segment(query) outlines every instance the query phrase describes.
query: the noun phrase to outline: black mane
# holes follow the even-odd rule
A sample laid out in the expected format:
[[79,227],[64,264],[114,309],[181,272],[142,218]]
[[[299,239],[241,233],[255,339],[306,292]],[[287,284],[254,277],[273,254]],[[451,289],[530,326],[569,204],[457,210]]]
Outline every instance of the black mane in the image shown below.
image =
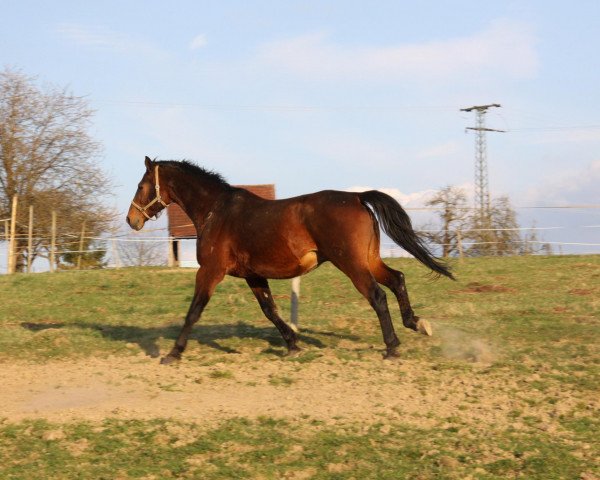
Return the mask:
[[219,184],[223,186],[230,187],[230,185],[221,174],[201,167],[187,160],[176,161],[174,160],[164,160],[154,162],[159,165],[170,166],[175,168],[188,175],[197,176],[202,177],[202,178]]

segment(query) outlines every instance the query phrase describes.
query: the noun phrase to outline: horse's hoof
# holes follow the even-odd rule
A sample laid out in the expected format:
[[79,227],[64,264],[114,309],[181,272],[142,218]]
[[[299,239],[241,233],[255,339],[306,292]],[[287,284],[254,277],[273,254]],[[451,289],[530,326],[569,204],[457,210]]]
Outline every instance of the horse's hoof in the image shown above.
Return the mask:
[[180,358],[174,356],[168,355],[167,355],[160,360],[160,364],[164,365],[168,365],[176,363],[180,361]]
[[416,324],[416,329],[418,332],[428,336],[432,336],[432,328],[430,324],[427,320],[421,319],[419,319]]
[[287,354],[286,352],[285,357],[292,358],[297,356],[301,354],[303,350],[302,348],[295,346],[295,347],[288,349]]
[[401,358],[400,353],[394,348],[395,349],[391,349],[387,350],[383,357],[384,360],[397,360]]

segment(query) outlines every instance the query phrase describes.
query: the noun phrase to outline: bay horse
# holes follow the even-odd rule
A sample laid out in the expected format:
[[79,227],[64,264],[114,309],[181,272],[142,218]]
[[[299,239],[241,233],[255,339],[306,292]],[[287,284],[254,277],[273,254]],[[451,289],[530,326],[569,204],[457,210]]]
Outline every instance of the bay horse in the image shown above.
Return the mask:
[[379,222],[387,235],[432,271],[453,279],[449,268],[433,256],[412,228],[410,219],[402,207],[390,196],[375,190],[358,193],[328,190],[281,200],[266,200],[244,189],[231,186],[219,174],[206,170],[187,161],[156,161],[145,157],[146,170],[140,182],[128,212],[126,222],[135,230],[142,229],[146,221],[155,216],[171,202],[178,204],[192,220],[197,232],[197,259],[200,267],[196,275],[195,292],[181,331],[170,353],[161,359],[161,363],[168,364],[180,359],[194,323],[198,321],[217,285],[227,275],[245,279],[265,315],[279,331],[286,343],[289,355],[298,351],[296,330],[279,316],[267,279],[288,279],[308,273],[328,260],[349,277],[356,288],[368,301],[377,314],[386,347],[385,358],[399,356],[397,349],[400,343],[395,333],[382,284],[391,290],[397,298],[404,326],[430,336],[431,328],[427,321],[416,316],[410,305],[403,274],[387,266],[380,257]]

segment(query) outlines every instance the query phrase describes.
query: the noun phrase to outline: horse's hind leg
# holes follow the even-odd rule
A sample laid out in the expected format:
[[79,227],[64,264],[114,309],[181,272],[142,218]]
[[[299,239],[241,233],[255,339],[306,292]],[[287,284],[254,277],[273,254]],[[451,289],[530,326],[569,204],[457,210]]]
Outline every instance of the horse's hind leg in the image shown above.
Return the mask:
[[286,342],[289,354],[299,351],[300,349],[297,345],[297,337],[295,332],[292,327],[279,316],[278,311],[273,299],[267,280],[261,277],[254,277],[245,279],[254,294],[264,314],[276,327]]
[[356,288],[369,302],[371,306],[375,311],[379,320],[386,349],[386,353],[385,358],[395,357],[399,356],[396,348],[401,344],[395,333],[390,313],[388,308],[386,295],[383,289],[379,285],[367,267],[345,265],[338,262],[333,263],[350,278]]
[[420,319],[414,313],[411,307],[403,273],[392,268],[387,265],[379,258],[372,262],[371,271],[378,283],[383,284],[393,292],[397,299],[399,305],[404,327],[417,331],[426,335],[432,335],[430,324],[426,320]]

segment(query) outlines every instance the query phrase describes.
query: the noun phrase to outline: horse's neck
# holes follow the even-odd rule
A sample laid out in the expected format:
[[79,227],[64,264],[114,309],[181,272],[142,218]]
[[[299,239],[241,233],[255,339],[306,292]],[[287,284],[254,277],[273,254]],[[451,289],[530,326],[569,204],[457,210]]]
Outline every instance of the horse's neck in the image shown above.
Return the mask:
[[171,184],[172,194],[173,199],[184,211],[194,223],[203,223],[204,218],[210,213],[218,199],[225,191],[224,187],[214,182],[193,176],[189,177],[183,174],[178,172],[178,175]]

